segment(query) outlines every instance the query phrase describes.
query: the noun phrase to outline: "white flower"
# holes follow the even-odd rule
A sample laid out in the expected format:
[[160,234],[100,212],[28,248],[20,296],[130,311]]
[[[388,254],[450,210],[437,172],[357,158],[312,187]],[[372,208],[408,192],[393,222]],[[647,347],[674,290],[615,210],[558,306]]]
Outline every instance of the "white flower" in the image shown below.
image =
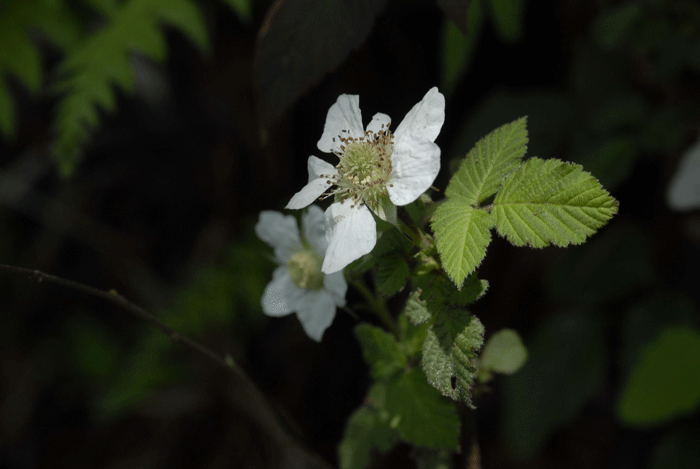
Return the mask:
[[328,112],[323,134],[317,145],[320,151],[336,154],[340,160],[336,167],[314,156],[308,158],[309,183],[292,197],[286,208],[297,209],[305,207],[328,191],[324,198],[334,194],[335,202],[324,212],[329,229],[326,234],[329,246],[322,267],[324,274],[341,270],[351,262],[370,252],[376,243],[376,224],[370,209],[382,219],[396,224],[396,207],[412,203],[431,186],[440,169],[440,149],[434,142],[444,122],[445,97],[434,87],[409,112],[393,134],[389,129],[391,121],[388,115],[376,113],[367,127],[363,130],[358,95],[341,95]]
[[336,311],[336,307],[345,305],[345,296],[347,289],[347,284],[342,271],[330,274],[321,273],[321,266],[327,248],[323,210],[315,205],[310,207],[302,217],[303,234],[301,237],[295,217],[272,211],[262,211],[255,227],[256,235],[274,248],[274,257],[279,266],[274,272],[272,281],[267,285],[262,298],[262,308],[265,314],[271,316],[282,316],[295,312],[308,336],[319,342],[324,332],[332,322]]

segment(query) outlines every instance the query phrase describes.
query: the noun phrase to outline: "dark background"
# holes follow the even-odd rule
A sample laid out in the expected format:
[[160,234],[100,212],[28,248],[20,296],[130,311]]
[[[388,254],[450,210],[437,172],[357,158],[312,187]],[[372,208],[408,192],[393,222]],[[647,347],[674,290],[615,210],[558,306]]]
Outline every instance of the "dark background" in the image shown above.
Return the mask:
[[[489,293],[472,308],[490,334],[506,326],[517,330],[531,349],[532,370],[521,380],[497,379],[477,403],[477,426],[465,431],[463,450],[477,434],[484,468],[671,467],[668,454],[683,454],[685,465],[699,456],[691,437],[699,427],[696,413],[639,429],[621,422],[615,413],[622,387],[638,353],[669,320],[698,326],[699,212],[673,212],[666,203],[666,189],[682,155],[700,133],[699,67],[688,48],[700,51],[700,8],[693,2],[639,2],[646,9],[634,30],[611,44],[600,31],[601,19],[620,2],[526,1],[520,37],[508,42],[487,19],[475,39],[472,60],[451,87],[446,85],[443,61],[445,13],[430,1],[391,2],[377,15],[365,40],[336,66],[291,97],[290,107],[269,111],[255,71],[256,42],[270,2],[255,2],[248,22],[217,1],[199,2],[211,38],[207,56],[175,29],[164,29],[169,52],[163,64],[134,53],[132,61],[138,79],[134,94],[115,87],[117,106],[114,113],[105,113],[72,176],[59,176],[51,152],[57,95],[29,93],[19,79],[7,77],[16,106],[16,136],[1,138],[0,251],[3,262],[41,270],[107,290],[113,288],[180,331],[233,358],[252,377],[300,444],[335,466],[346,419],[362,401],[370,380],[352,329],[357,321],[341,310],[319,345],[306,337],[295,316],[268,320],[259,309],[259,299],[272,271],[268,248],[254,237],[253,228],[260,210],[279,210],[306,181],[306,158],[315,154],[328,109],[340,93],[359,94],[365,124],[376,111],[388,114],[397,122],[432,86],[439,86],[447,98],[445,124],[436,142],[442,147],[442,170],[434,186],[444,189],[452,166],[485,133],[522,115],[529,115],[530,155],[581,162],[620,202],[620,213],[584,246],[535,250],[515,248],[496,237],[479,273],[491,283]],[[3,273],[0,302],[3,313],[0,331],[0,468],[58,467],[273,467],[283,459],[279,443],[250,413],[250,403],[236,382],[214,364],[190,354],[110,304],[70,290]],[[411,448],[401,444],[386,455],[377,455],[374,467],[412,467]],[[547,361],[559,352],[541,333],[547,328],[565,327],[560,354],[577,358],[563,367]],[[661,16],[669,28],[656,45],[641,47]],[[53,70],[62,55],[40,40],[46,70]],[[547,395],[570,403],[549,416]],[[535,410],[532,418],[517,413],[521,402]],[[398,314],[401,299],[389,303]],[[347,302],[360,300],[351,289]],[[578,383],[567,392],[565,381]]]

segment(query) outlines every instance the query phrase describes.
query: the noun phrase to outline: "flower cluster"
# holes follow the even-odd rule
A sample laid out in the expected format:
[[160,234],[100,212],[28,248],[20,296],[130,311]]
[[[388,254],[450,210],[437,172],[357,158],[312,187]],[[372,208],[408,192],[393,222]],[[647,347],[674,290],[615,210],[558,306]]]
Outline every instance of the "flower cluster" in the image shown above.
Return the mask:
[[319,342],[324,332],[332,322],[335,315],[336,307],[345,305],[345,297],[347,286],[342,271],[330,274],[321,273],[321,265],[327,246],[324,230],[325,226],[323,212],[318,206],[311,206],[302,217],[303,236],[299,231],[296,220],[293,216],[271,211],[263,211],[255,228],[257,236],[274,248],[274,261],[280,266],[273,272],[273,280],[267,285],[262,298],[263,312],[270,316],[282,316],[295,312],[308,336]]
[[342,270],[349,264],[372,250],[377,240],[375,216],[397,225],[396,208],[413,202],[431,186],[440,169],[440,149],[434,142],[444,122],[445,97],[433,87],[409,112],[392,134],[390,117],[377,112],[363,131],[358,95],[341,95],[329,110],[323,133],[317,145],[319,150],[336,155],[339,160],[336,167],[312,155],[308,160],[309,183],[292,197],[286,208],[299,209],[309,206],[315,199],[333,196],[334,201],[324,213],[316,206],[311,206],[303,217],[304,237],[300,237],[294,217],[274,212],[263,212],[256,227],[258,236],[275,248],[275,259],[280,266],[275,270],[272,281],[266,288],[262,301],[263,311],[270,316],[281,316],[295,311],[308,335],[318,341],[333,319],[336,306],[343,306],[347,287]]

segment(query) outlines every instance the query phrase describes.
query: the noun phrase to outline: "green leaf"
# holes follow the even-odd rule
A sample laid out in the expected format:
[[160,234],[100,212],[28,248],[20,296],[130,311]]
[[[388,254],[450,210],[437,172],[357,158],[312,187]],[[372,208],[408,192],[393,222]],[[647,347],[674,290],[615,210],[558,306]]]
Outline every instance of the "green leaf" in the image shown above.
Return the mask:
[[421,352],[423,343],[427,332],[428,324],[422,324],[416,325],[410,322],[408,316],[402,313],[397,319],[399,329],[400,345],[409,359],[419,359]]
[[435,321],[429,329],[423,347],[422,365],[429,382],[444,395],[456,400],[462,401],[473,407],[471,400],[471,388],[475,377],[476,367],[474,362],[476,355],[483,343],[484,328],[480,321],[465,310],[447,309],[436,314]]
[[491,240],[490,229],[494,226],[494,221],[490,214],[484,210],[475,208],[460,198],[456,200],[448,200],[438,207],[431,222],[431,226],[435,236],[436,244],[444,269],[459,289],[463,283],[465,278],[479,266],[486,254],[486,249]]
[[415,368],[392,379],[389,383],[387,391],[387,409],[402,439],[415,445],[431,448],[438,448],[457,449],[459,443],[460,423],[454,404],[439,394],[434,388],[429,385],[420,369]]
[[370,33],[375,18],[385,7],[387,0],[348,0],[343,2],[308,0],[276,1],[269,9],[258,33],[254,62],[254,81],[260,91],[260,112],[263,123],[269,124],[276,120],[290,105],[312,86],[319,82],[322,77],[342,63],[352,50],[356,49]]
[[388,451],[397,439],[396,431],[390,427],[389,414],[384,409],[386,399],[382,398],[378,403],[375,397],[379,394],[386,395],[386,384],[376,383],[368,393],[368,404],[361,407],[350,416],[347,422],[343,438],[338,447],[338,456],[340,467],[344,469],[364,469],[369,466],[373,450],[384,452]]
[[502,377],[504,434],[513,455],[521,460],[534,455],[550,434],[577,416],[589,398],[599,392],[604,382],[608,367],[604,331],[600,320],[590,314],[571,313],[554,316],[540,326],[528,345],[529,359],[520,371],[512,375]]
[[507,43],[514,43],[522,37],[524,18],[525,0],[491,0],[491,8],[493,24],[502,40]]
[[544,160],[532,158],[505,179],[501,188],[494,201],[492,213],[498,232],[516,246],[528,245],[532,247],[540,248],[552,244],[563,247],[573,244],[580,244],[608,221],[618,210],[618,204],[591,174],[583,171],[581,166],[562,162],[556,159]]
[[460,200],[466,204],[473,205],[481,202],[497,192],[506,175],[519,167],[521,158],[525,155],[527,149],[528,137],[526,126],[526,117],[522,117],[493,131],[478,141],[474,147],[469,152],[457,172],[450,181],[445,192],[446,197]]
[[643,13],[641,4],[631,2],[624,5],[619,6],[598,17],[592,26],[592,35],[599,46],[604,49],[612,49],[622,44],[628,38],[638,19]]
[[379,263],[375,271],[376,277],[376,283],[377,291],[382,295],[389,297],[401,290],[405,286],[409,273],[409,267],[405,258],[397,256],[386,257]]
[[527,359],[527,350],[523,344],[521,339],[517,332],[511,329],[502,329],[496,333],[487,341],[479,360],[481,369],[491,372],[495,372],[509,375],[515,373],[523,366]]
[[427,302],[420,299],[422,291],[419,289],[412,293],[407,301],[404,311],[412,324],[417,325],[424,323],[430,319],[431,314],[427,307]]
[[475,53],[484,23],[484,16],[481,4],[483,0],[472,0],[469,5],[466,17],[466,33],[460,30],[455,22],[446,18],[443,22],[442,32],[441,59],[442,91],[446,94],[450,94],[460,79],[469,67]]
[[355,333],[362,347],[365,360],[371,367],[371,375],[375,380],[389,377],[395,374],[407,365],[407,357],[392,335],[377,327],[366,324],[360,324],[355,329]]
[[638,426],[657,425],[671,419],[695,413],[700,403],[700,333],[690,327],[672,326],[663,330],[659,337],[644,351],[623,388],[617,411],[619,418],[626,424]]

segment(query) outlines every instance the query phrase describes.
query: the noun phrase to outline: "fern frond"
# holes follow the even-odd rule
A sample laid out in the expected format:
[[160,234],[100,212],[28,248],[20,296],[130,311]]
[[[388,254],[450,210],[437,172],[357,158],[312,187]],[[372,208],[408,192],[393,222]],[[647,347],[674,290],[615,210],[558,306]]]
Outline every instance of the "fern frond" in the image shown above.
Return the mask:
[[163,61],[167,55],[167,46],[160,23],[165,23],[179,30],[206,52],[208,47],[207,31],[200,11],[192,0],[127,0],[111,13],[105,27],[89,37],[67,56],[58,69],[62,79],[56,86],[57,92],[66,93],[58,105],[56,121],[58,135],[54,145],[54,154],[59,164],[60,171],[65,175],[71,174],[100,119],[98,108],[111,113],[116,103],[113,86],[117,86],[127,92],[133,92],[134,78],[130,56],[131,52],[138,52],[156,61]]

